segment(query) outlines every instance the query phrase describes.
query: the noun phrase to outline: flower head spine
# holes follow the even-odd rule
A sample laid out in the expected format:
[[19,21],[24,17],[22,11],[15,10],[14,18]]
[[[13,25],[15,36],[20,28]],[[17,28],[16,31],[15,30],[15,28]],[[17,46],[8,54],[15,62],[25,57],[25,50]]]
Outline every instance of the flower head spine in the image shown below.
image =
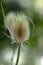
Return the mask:
[[12,38],[12,41],[15,40],[19,43],[22,43],[29,39],[30,33],[29,22],[27,18],[24,14],[18,14],[20,13],[15,14],[12,12],[11,12],[7,14],[4,22],[5,22],[5,25],[8,30],[9,30],[11,38]]

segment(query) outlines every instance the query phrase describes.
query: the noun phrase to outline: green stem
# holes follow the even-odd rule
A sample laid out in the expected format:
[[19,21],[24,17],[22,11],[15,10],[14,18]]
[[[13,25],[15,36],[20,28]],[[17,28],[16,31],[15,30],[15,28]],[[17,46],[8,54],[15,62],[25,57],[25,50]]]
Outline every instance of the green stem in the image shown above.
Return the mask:
[[20,54],[21,42],[19,45],[18,51],[17,60],[15,65],[18,65]]
[[5,19],[5,15],[2,3],[1,1],[1,8],[3,16],[4,20]]

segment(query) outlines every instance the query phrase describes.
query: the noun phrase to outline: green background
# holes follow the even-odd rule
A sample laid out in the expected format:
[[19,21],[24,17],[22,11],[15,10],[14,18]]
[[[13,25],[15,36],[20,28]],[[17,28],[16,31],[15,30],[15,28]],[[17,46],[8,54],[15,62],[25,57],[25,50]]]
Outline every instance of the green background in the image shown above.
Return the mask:
[[[9,0],[3,0],[2,2],[3,2],[3,8],[4,8],[5,16],[7,13],[11,11],[14,11],[14,12],[22,12],[25,13],[25,15],[31,18],[34,24],[34,29],[33,30],[32,23],[30,22],[30,35],[31,35],[30,38],[28,41],[29,44],[27,44],[27,42],[23,44],[22,44],[22,46],[21,46],[21,54],[20,54],[20,60],[19,60],[19,64],[18,65],[39,65],[38,63],[39,61],[37,61],[37,58],[39,58],[43,56],[43,15],[41,15],[37,11],[36,12],[34,8],[33,2],[32,2],[33,0],[30,3],[32,3],[30,6],[27,7],[27,6],[24,7],[20,5],[20,3],[17,0],[13,0],[12,1],[11,0],[9,1]],[[18,48],[18,44],[16,43],[12,45],[11,43],[11,40],[3,34],[3,32],[7,33],[9,35],[9,31],[7,30],[4,25],[4,18],[3,18],[2,11],[1,11],[1,0],[0,0],[0,65],[11,65],[10,63],[11,63],[11,57],[12,57],[12,53],[14,48],[14,60],[13,60],[13,65],[15,65],[15,62],[16,62],[16,57],[17,57],[17,48]],[[31,37],[31,36],[33,36]],[[37,64],[36,63],[37,63]],[[40,65],[41,65],[41,64]]]

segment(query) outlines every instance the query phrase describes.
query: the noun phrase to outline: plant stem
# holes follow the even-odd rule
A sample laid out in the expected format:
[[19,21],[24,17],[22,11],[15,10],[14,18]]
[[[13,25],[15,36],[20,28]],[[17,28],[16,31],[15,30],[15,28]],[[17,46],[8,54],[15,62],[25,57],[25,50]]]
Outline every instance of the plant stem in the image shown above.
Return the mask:
[[19,45],[18,51],[17,60],[15,65],[18,65],[20,54],[21,42]]
[[4,20],[5,19],[5,15],[2,3],[1,1],[1,8],[3,16]]
[[[11,65],[14,65],[12,64],[13,63],[13,57],[14,57],[14,48],[13,48],[13,54],[12,54],[12,58],[11,58]],[[13,46],[12,46],[13,47]]]

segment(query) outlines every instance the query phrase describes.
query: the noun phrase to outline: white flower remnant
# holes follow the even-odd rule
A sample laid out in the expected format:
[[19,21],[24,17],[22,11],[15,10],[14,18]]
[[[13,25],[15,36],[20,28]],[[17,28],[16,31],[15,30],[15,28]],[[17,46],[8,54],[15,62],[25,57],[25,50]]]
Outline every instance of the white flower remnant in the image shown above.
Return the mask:
[[30,33],[29,22],[27,18],[24,14],[20,14],[18,13],[16,14],[12,12],[11,12],[7,14],[5,18],[5,25],[8,30],[9,30],[11,37],[12,41],[16,40],[18,43],[22,43],[29,39]]

